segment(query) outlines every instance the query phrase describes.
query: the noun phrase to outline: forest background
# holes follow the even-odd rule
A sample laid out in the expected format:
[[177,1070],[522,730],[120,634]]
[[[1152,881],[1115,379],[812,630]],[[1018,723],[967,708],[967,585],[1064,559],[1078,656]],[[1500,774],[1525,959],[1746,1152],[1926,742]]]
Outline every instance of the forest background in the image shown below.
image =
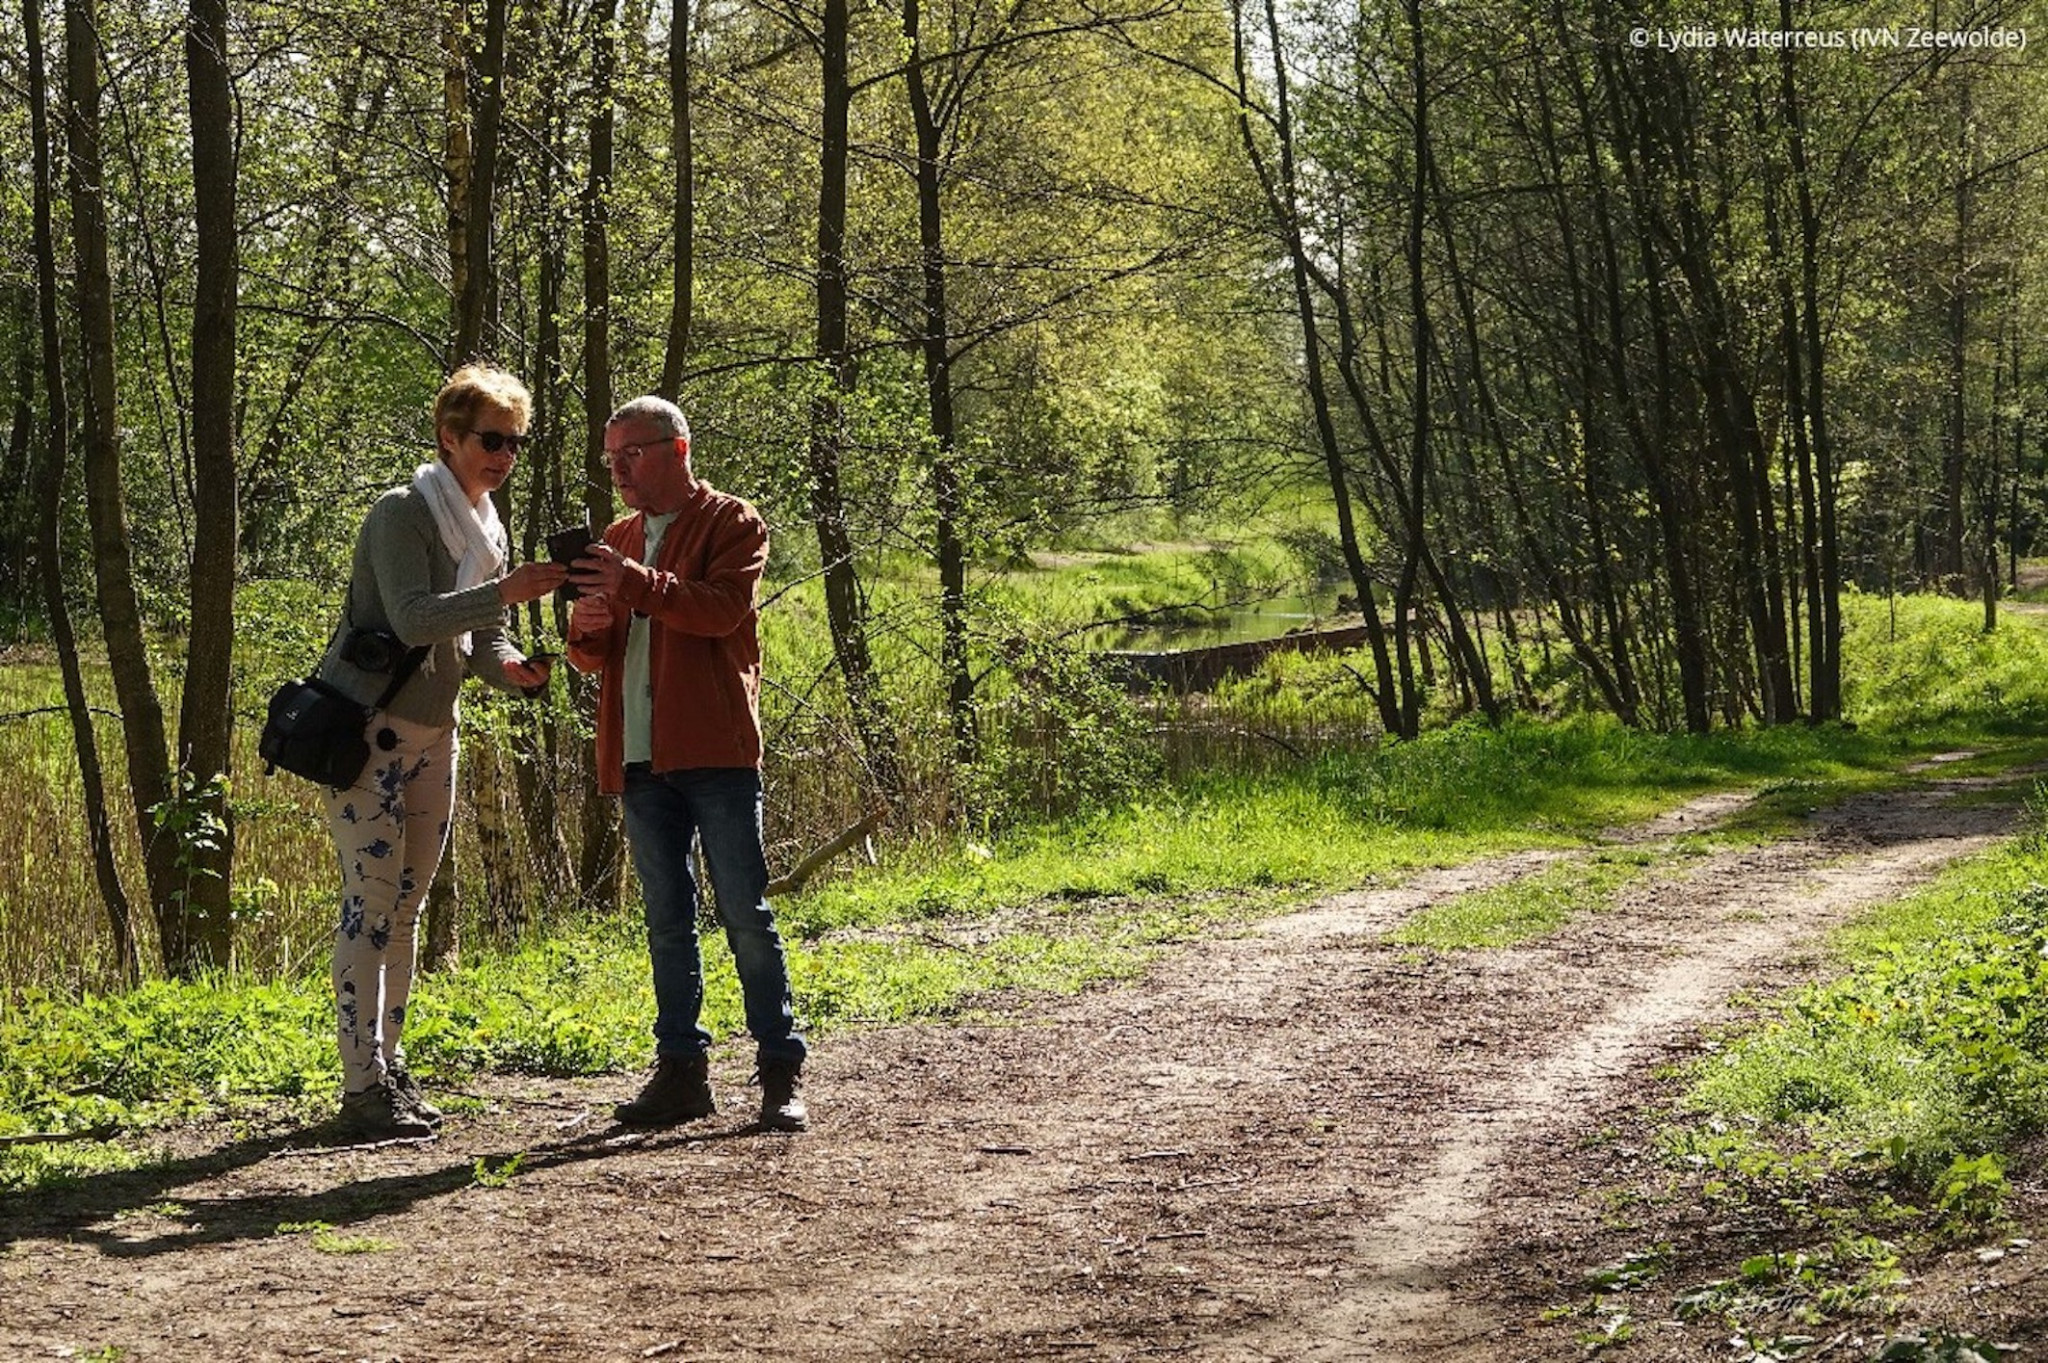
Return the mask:
[[[660,391],[690,412],[700,473],[761,505],[776,533],[764,608],[770,836],[778,869],[800,874],[853,847],[987,859],[997,839],[1147,803],[1225,773],[1272,773],[1325,789],[1448,718],[1525,734],[1528,716],[1645,736],[1813,728],[1818,752],[1878,716],[1885,677],[1844,668],[1856,620],[1895,646],[1902,594],[1967,598],[1991,639],[2040,527],[2043,82],[2025,45],[2039,5],[1444,3],[729,0],[135,5],[29,0],[0,17],[0,413],[0,619],[8,813],[0,822],[0,991],[9,1001],[231,967],[265,978],[302,973],[325,943],[330,851],[302,784],[262,775],[252,747],[264,700],[327,639],[361,510],[428,454],[430,396],[463,357],[492,356],[532,384],[538,432],[500,506],[520,558],[559,527],[613,516],[600,425],[617,400]],[[625,895],[616,814],[589,779],[591,686],[567,677],[540,706],[466,700],[463,818],[429,918],[432,962],[617,908]],[[1286,595],[1363,625],[1355,653],[1285,661],[1208,697],[1133,696],[1097,662],[1105,624],[1180,625]],[[1877,35],[1852,47],[1737,42],[1733,30]],[[1367,831],[1415,814],[1382,786],[1353,813]],[[532,648],[560,638],[560,606],[543,601],[518,622]],[[1976,713],[2024,724],[2032,706],[1987,695]],[[1924,661],[1967,647],[1943,619]]]

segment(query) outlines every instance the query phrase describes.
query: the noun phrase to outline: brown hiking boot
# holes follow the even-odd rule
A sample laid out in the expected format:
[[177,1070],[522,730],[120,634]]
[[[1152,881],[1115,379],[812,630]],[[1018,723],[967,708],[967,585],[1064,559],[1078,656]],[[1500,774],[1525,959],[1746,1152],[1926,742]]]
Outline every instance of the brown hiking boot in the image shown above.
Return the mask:
[[445,1116],[444,1112],[425,1097],[418,1082],[407,1068],[400,1066],[389,1071],[389,1078],[393,1086],[415,1114],[431,1126],[439,1127]]
[[756,1079],[761,1088],[762,1096],[759,1124],[764,1131],[804,1132],[808,1126],[807,1108],[801,1093],[801,1061],[763,1061],[757,1065]]
[[415,1111],[388,1078],[381,1078],[368,1089],[343,1094],[337,1124],[347,1133],[374,1139],[429,1138],[434,1135],[433,1127]]
[[664,1055],[657,1057],[656,1068],[636,1099],[616,1106],[613,1114],[616,1121],[624,1124],[646,1126],[668,1126],[715,1115],[716,1108],[709,1084],[707,1059],[702,1054],[695,1056]]

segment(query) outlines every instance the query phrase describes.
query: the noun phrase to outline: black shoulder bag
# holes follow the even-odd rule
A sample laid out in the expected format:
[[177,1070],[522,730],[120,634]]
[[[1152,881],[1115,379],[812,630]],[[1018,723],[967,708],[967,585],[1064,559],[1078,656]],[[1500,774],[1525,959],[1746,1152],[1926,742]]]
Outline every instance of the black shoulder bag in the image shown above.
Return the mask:
[[258,749],[269,775],[281,769],[336,789],[353,786],[369,758],[370,745],[365,732],[371,715],[387,706],[425,658],[428,646],[407,649],[389,684],[373,704],[366,707],[316,675],[284,683],[271,698]]

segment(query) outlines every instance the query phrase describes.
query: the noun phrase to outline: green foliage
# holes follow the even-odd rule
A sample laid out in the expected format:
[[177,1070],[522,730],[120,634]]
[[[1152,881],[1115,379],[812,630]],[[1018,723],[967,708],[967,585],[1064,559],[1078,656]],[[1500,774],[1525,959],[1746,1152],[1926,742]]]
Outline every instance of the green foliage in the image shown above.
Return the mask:
[[1853,972],[1797,994],[1776,1021],[1701,1069],[1690,1102],[1701,1110],[1797,1127],[1843,1155],[1858,1153],[1896,1169],[1960,1215],[1981,1217],[2003,1185],[1983,1159],[2048,1125],[2048,994],[2043,993],[2043,950],[2048,947],[2048,888],[2014,882],[2032,871],[2034,852],[2023,846],[1996,853],[1956,872],[1908,906],[1890,912],[1891,934],[1865,929]]
[[1940,1176],[1933,1190],[1935,1203],[1944,1212],[1960,1221],[1978,1223],[1990,1222],[1996,1218],[2008,1188],[2003,1161],[1995,1152],[1974,1157],[1957,1156]]
[[173,864],[182,878],[182,888],[175,893],[181,904],[189,901],[194,877],[217,877],[222,873],[208,862],[218,853],[228,835],[228,826],[221,812],[231,794],[232,784],[226,777],[217,775],[202,784],[189,770],[180,769],[172,773],[172,793],[164,801],[148,809],[157,838],[169,838],[173,846]]
[[[1673,1313],[1681,1320],[1713,1319],[1735,1328],[1752,1319],[1790,1320],[1813,1326],[1833,1315],[1887,1309],[1905,1280],[1895,1246],[1874,1236],[1844,1235],[1814,1249],[1754,1255],[1742,1261],[1735,1277],[1708,1281],[1681,1291],[1672,1302]],[[1808,1335],[1779,1335],[1756,1338],[1743,1331],[1755,1358],[1788,1356],[1814,1343]]]
[[1962,728],[1994,734],[2037,733],[2048,718],[2048,635],[2033,621],[2004,616],[1995,632],[1984,633],[1981,605],[1931,596],[1884,599],[1850,593],[1844,597],[1845,711],[1863,724],[1894,731],[1931,733]]
[[432,977],[416,990],[406,1029],[407,1053],[426,1069],[487,1070],[566,1075],[600,1072],[638,1064],[651,1012],[644,941],[637,926],[622,921],[569,931],[511,952],[483,955],[451,975]]
[[[1064,538],[1077,542],[1029,554],[989,587],[986,604],[998,623],[1008,619],[1047,635],[1107,622],[1141,621],[1151,642],[1139,646],[1160,646],[1170,630],[1175,645],[1215,641],[1212,634],[1193,635],[1224,613],[1273,598],[1299,593],[1313,582],[1289,547],[1263,533],[1247,534],[1242,523],[1204,538],[1203,521],[1126,517],[1108,521],[1090,521]],[[1147,543],[1139,553],[1127,546],[1146,535],[1176,535],[1175,543]],[[1136,644],[1128,633],[1116,642]],[[1287,533],[1284,524],[1273,535]]]
[[488,1156],[478,1156],[472,1169],[472,1179],[475,1186],[487,1188],[507,1188],[519,1172],[525,1157],[524,1152],[518,1152],[494,1164]]
[[1085,809],[1107,807],[1136,794],[1159,775],[1160,760],[1141,707],[1084,655],[1062,647],[1024,645],[1011,665],[1012,683],[983,709],[985,739],[966,781],[966,797],[986,829],[1045,815],[1068,816]]

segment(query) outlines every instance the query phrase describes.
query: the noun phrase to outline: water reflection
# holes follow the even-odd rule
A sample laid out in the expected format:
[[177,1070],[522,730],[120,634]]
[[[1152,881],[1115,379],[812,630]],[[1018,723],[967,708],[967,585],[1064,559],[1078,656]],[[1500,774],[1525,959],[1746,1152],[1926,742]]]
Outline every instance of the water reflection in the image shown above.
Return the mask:
[[1190,617],[1148,624],[1106,626],[1087,635],[1091,647],[1107,650],[1165,651],[1190,649],[1278,637],[1291,631],[1318,629],[1352,621],[1349,613],[1339,612],[1339,590],[1334,586],[1309,594],[1278,597],[1259,602],[1189,612]]

